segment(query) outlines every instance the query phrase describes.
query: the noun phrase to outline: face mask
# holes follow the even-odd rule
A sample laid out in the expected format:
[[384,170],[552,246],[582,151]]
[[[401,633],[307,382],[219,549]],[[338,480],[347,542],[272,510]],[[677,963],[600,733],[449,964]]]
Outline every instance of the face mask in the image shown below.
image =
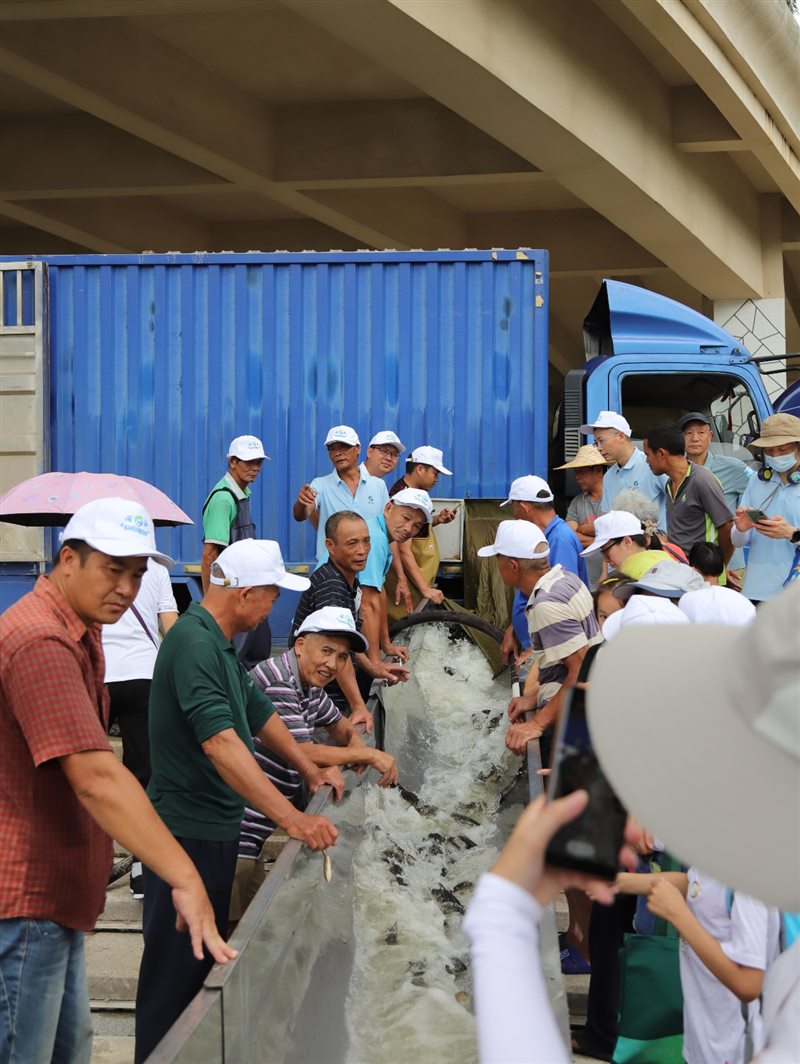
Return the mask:
[[788,472],[794,468],[798,461],[797,451],[793,453],[780,456],[765,456],[765,462],[774,471],[780,473]]

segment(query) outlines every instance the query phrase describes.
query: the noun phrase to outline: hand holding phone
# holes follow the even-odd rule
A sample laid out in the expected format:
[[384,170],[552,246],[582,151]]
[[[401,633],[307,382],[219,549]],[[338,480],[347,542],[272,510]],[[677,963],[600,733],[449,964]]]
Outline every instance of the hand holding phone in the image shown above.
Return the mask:
[[616,878],[627,817],[627,813],[604,775],[592,746],[589,733],[585,702],[585,690],[574,687],[568,694],[560,721],[547,796],[549,802],[584,789],[589,797],[586,807],[576,819],[564,825],[552,838],[546,852],[546,862],[552,865],[569,868],[608,880]]
[[768,518],[768,515],[763,510],[756,508],[751,509],[747,509],[746,512],[749,518],[755,523]]

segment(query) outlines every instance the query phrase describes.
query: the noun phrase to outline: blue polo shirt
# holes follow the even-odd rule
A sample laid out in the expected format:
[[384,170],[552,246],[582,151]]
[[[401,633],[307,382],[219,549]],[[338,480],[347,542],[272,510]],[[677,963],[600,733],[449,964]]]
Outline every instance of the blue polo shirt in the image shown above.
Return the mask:
[[[780,592],[789,575],[797,547],[786,539],[773,539],[762,535],[753,528],[749,536],[749,548],[743,588],[745,597],[758,601],[768,600]],[[781,516],[793,527],[800,528],[800,484],[783,484],[776,473],[768,480],[762,480],[755,476],[750,479],[741,500],[741,507],[748,509],[761,509],[770,517]],[[731,533],[739,544],[745,536],[734,529]]]
[[622,468],[616,463],[608,469],[604,476],[600,512],[604,514],[610,511],[617,496],[625,489],[635,489],[659,504],[659,528],[666,530],[665,485],[668,478],[664,475],[656,477],[649,468],[644,452],[636,448],[628,461]]
[[[588,575],[585,560],[581,555],[582,546],[576,534],[562,518],[556,515],[546,527],[544,533],[550,549],[549,560],[551,568],[561,564],[562,569],[574,573],[588,586]],[[527,650],[530,646],[530,638],[525,610],[529,601],[518,589],[515,593],[512,611],[512,625],[522,648]]]
[[389,498],[387,489],[383,480],[372,476],[361,466],[359,470],[360,479],[354,496],[335,471],[325,476],[314,478],[310,486],[317,494],[316,500],[319,517],[316,545],[316,556],[321,564],[328,559],[325,545],[325,525],[330,515],[343,510],[351,510],[359,514],[367,520],[381,515]]
[[367,520],[370,537],[370,550],[365,568],[359,575],[359,582],[361,586],[371,587],[379,590],[383,588],[386,575],[392,563],[392,557],[385,520],[382,515]]

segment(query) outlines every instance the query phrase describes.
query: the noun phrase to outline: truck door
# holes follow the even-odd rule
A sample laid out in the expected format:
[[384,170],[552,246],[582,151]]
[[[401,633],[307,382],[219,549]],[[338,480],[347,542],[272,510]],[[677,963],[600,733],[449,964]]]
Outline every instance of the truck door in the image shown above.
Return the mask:
[[[47,367],[45,281],[45,266],[41,261],[0,262],[0,495],[18,483],[48,469],[49,389]],[[31,568],[40,569],[45,561],[45,536],[42,530],[0,523],[0,563],[30,563]]]

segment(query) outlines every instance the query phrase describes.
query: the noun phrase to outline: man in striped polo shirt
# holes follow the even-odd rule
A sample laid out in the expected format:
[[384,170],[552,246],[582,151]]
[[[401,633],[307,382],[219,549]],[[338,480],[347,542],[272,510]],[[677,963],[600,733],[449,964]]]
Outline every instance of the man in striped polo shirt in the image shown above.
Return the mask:
[[[366,745],[350,722],[342,716],[323,688],[349,663],[351,651],[366,652],[369,644],[358,631],[349,608],[328,606],[309,614],[298,627],[293,648],[256,666],[250,674],[256,685],[267,694],[296,742],[302,744],[312,762],[321,767],[335,768],[346,765],[374,767],[380,774],[379,786],[385,787],[397,783],[396,761],[391,755]],[[260,858],[263,846],[277,825],[259,811],[249,806],[245,809],[240,835],[235,879],[230,912],[230,921],[238,921],[265,877],[264,862]],[[293,804],[301,806],[303,780],[298,772],[256,738],[254,742],[256,760],[269,779]],[[314,743],[315,728],[325,728],[335,746]]]
[[[543,765],[549,763],[553,728],[564,700],[566,689],[575,683],[588,648],[602,641],[593,610],[592,598],[585,583],[575,574],[567,571],[560,565],[550,566],[548,541],[541,529],[526,520],[501,521],[494,544],[477,551],[483,557],[496,556],[501,577],[507,586],[520,590],[528,598],[526,612],[533,654],[533,665],[526,680],[524,694],[511,700],[508,711],[511,722],[505,744],[516,753],[524,755],[528,740],[540,738]],[[535,714],[529,721],[523,718],[532,710]]]

